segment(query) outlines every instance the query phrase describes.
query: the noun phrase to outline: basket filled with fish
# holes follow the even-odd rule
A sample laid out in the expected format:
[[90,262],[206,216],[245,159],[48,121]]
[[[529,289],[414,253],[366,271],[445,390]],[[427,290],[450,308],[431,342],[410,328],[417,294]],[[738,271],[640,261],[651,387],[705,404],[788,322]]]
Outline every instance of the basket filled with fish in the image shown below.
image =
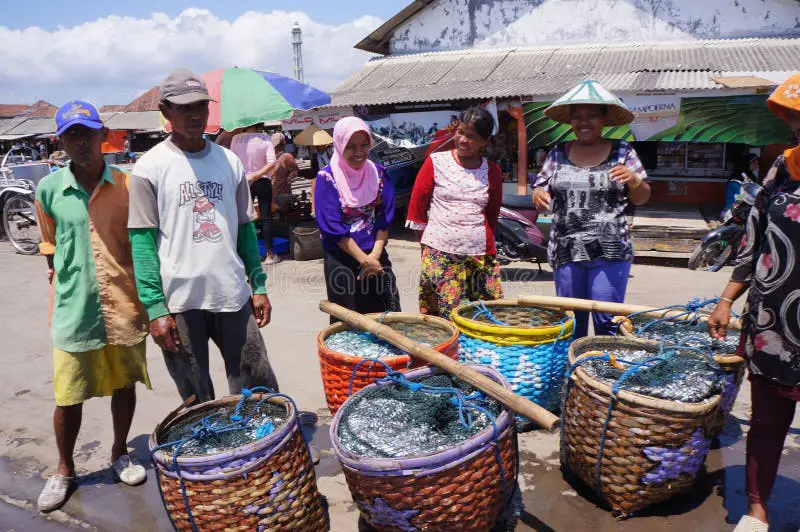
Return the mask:
[[[435,368],[426,367],[404,373],[388,372],[388,377],[358,391],[345,402],[334,417],[330,430],[334,452],[340,462],[353,499],[363,518],[372,528],[381,532],[424,530],[432,532],[471,531],[486,531],[507,518],[516,486],[518,450],[513,413],[501,404],[462,381]],[[471,367],[509,390],[509,384],[497,371],[485,366]]]
[[[423,362],[414,360],[410,355],[369,333],[352,329],[341,322],[327,328],[318,335],[317,344],[322,380],[328,406],[333,415],[349,395],[374,382],[376,378],[386,377],[386,373],[382,365],[371,362],[359,365],[365,359],[378,359],[394,371],[403,371],[423,366]],[[431,347],[452,359],[456,359],[458,354],[458,332],[452,323],[439,317],[404,313],[370,314],[372,318],[417,342]]]
[[313,463],[297,419],[297,408],[289,396],[244,389],[240,396],[231,396],[175,411],[157,426],[148,441],[164,506],[175,529],[181,531],[214,530],[292,530],[313,532],[329,530],[328,518],[318,491]]
[[691,488],[703,466],[712,442],[727,374],[706,350],[688,347],[664,347],[652,342],[616,337],[594,337],[577,340],[570,348],[569,360],[570,365],[562,403],[561,463],[564,469],[594,491],[607,503],[615,514],[626,517],[649,506],[666,500]]

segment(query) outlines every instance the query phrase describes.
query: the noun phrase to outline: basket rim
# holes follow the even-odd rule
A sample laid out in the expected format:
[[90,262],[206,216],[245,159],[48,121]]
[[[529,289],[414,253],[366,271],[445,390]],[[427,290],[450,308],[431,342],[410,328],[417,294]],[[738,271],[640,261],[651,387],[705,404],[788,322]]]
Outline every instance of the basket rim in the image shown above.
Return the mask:
[[[453,323],[440,317],[420,314],[391,312],[384,316],[382,323],[402,322],[411,319],[419,322],[438,326],[442,330],[446,329],[452,334],[447,340],[431,348],[439,350],[458,341],[459,330]],[[318,354],[328,356],[333,355],[348,364],[355,365],[366,358],[331,350],[324,342],[333,334],[347,330],[356,330],[345,323],[340,322],[331,325],[320,332],[317,337]],[[380,359],[390,365],[394,363],[399,364],[403,363],[407,364],[413,357],[407,354],[384,357]],[[372,319],[377,319],[383,313],[373,313],[364,315]]]
[[[375,382],[350,396],[339,408],[330,425],[329,434],[334,453],[342,465],[354,470],[368,474],[385,475],[398,474],[402,476],[409,474],[410,470],[435,469],[447,464],[451,464],[466,458],[476,452],[493,439],[493,426],[488,426],[464,442],[441,451],[406,458],[377,458],[354,456],[339,443],[338,430],[345,411],[346,404],[359,394],[376,387],[385,385],[385,382]],[[511,392],[511,386],[502,375],[490,366],[470,365],[471,368],[494,380]],[[508,407],[504,406],[502,412],[495,420],[499,439],[512,425],[513,415]],[[410,380],[427,376],[448,373],[437,367],[423,367],[408,372],[404,375]]]
[[[270,434],[258,440],[222,453],[197,455],[179,456],[177,460],[180,467],[213,466],[250,455],[266,448],[275,446],[285,440],[294,430],[297,423],[297,413],[291,401],[283,397],[271,397],[268,402],[285,406],[287,413],[287,421]],[[238,403],[243,395],[231,395],[203,403],[197,404],[185,409],[180,409],[176,415],[166,423],[160,422],[151,434],[148,443],[154,462],[168,469],[172,466],[173,456],[169,451],[161,449],[153,453],[153,449],[159,445],[158,436],[169,427],[182,418],[195,413],[200,410],[205,410],[218,406],[226,406]],[[259,393],[252,393],[252,400],[257,401],[267,394]],[[235,474],[242,474],[238,470]]]
[[[717,408],[720,401],[720,394],[715,395],[711,400],[698,403],[689,403],[651,397],[622,389],[617,395],[619,399],[640,407],[653,408],[681,414],[702,414]],[[576,362],[577,358],[576,354],[577,350],[592,342],[602,343],[606,341],[621,346],[651,350],[659,344],[643,340],[618,337],[600,337],[596,336],[578,339],[570,346],[568,354],[570,366]],[[612,393],[612,386],[590,375],[579,366],[572,374],[571,378],[575,379],[579,378],[597,391],[601,392],[610,397]]]
[[[638,313],[633,319],[643,316],[655,319],[660,319],[666,317],[666,314],[670,312],[670,310],[661,311]],[[708,313],[701,313],[698,320],[702,322],[707,322],[711,315]],[[741,331],[741,327],[733,325],[739,325],[739,322],[734,324],[729,324],[728,329]],[[687,318],[680,318],[669,321],[686,322],[695,321]],[[614,317],[617,319],[623,318],[626,319],[632,319],[628,316],[619,315]]]
[[[460,305],[451,311],[451,318],[456,327],[463,332],[474,331],[492,335],[502,335],[527,337],[558,336],[558,339],[571,335],[574,328],[574,313],[568,310],[550,309],[545,310],[563,313],[569,319],[564,326],[547,326],[522,328],[518,327],[492,324],[487,324],[461,316],[460,312],[464,309],[472,307],[474,302],[467,302]],[[544,308],[531,305],[524,305],[515,299],[501,299],[488,301],[478,301],[488,307],[502,306],[507,307],[519,307]]]

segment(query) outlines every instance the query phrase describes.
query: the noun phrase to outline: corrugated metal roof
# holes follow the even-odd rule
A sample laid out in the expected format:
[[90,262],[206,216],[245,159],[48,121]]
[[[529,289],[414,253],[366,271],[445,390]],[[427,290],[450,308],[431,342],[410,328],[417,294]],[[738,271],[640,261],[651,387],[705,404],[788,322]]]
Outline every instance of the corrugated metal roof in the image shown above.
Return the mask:
[[162,125],[159,111],[143,111],[141,112],[124,112],[116,113],[108,119],[104,121],[107,128],[113,130],[153,131],[162,129]]
[[32,118],[27,118],[14,127],[4,132],[5,135],[23,135],[30,136],[42,134],[55,134],[56,128],[55,121],[53,118],[41,117],[34,117]]
[[570,45],[491,50],[475,49],[394,56],[374,59],[333,91],[331,105],[343,106],[520,96],[558,96],[586,78],[596,78],[611,91],[633,92],[724,89],[711,78],[733,72],[742,75],[773,73],[768,80],[797,70],[800,53],[800,38],[765,38],[707,40],[683,42],[593,45]]

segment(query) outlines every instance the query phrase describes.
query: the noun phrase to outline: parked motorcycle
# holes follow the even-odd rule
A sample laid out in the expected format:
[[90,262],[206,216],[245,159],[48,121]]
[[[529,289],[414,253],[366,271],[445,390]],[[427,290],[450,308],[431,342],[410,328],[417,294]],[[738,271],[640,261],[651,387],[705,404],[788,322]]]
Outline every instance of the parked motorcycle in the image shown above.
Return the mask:
[[699,270],[715,272],[735,260],[742,239],[745,234],[747,217],[762,187],[756,183],[748,183],[742,186],[741,192],[737,200],[725,216],[723,224],[705,235],[700,244],[693,252],[689,260],[688,266],[690,270]]
[[514,262],[536,262],[541,272],[541,263],[547,261],[547,246],[545,238],[537,225],[538,213],[533,204],[532,197],[528,195],[519,196],[515,195],[503,195],[501,208],[495,233],[495,240],[497,251],[497,257],[500,263],[505,265]]
[[34,204],[35,192],[31,182],[18,180],[13,183],[0,188],[0,205],[2,209],[2,222],[3,230],[13,247],[21,254],[31,255],[37,253],[40,239],[38,226],[36,221]]

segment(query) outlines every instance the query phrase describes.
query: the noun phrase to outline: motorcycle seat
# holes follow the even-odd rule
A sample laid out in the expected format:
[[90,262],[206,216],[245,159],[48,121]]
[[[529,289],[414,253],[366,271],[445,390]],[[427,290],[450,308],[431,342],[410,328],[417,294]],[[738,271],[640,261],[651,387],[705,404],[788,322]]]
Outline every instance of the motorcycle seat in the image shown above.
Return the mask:
[[510,209],[527,210],[535,210],[535,209],[531,195],[516,195],[504,194],[502,197],[502,206]]

